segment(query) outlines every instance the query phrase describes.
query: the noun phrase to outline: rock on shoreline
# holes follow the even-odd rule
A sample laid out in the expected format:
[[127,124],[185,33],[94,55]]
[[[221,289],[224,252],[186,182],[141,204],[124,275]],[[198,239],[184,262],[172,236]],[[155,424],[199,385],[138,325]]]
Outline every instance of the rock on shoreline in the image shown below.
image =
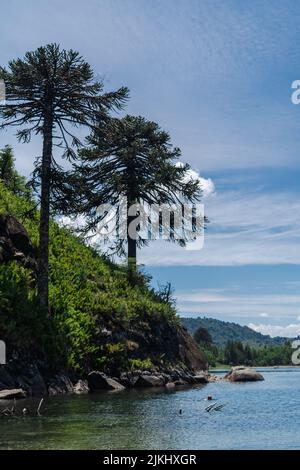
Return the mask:
[[145,370],[141,371],[123,372],[117,377],[111,377],[100,371],[91,371],[85,378],[71,377],[65,372],[60,373],[48,378],[43,377],[38,368],[32,365],[29,370],[21,375],[15,374],[5,368],[5,366],[0,366],[0,398],[23,398],[27,396],[54,396],[68,394],[80,394],[101,391],[121,391],[130,388],[166,387],[168,389],[172,389],[176,387],[200,384],[207,384],[210,380],[210,375],[205,371],[200,371],[196,373],[190,370],[180,368],[167,371],[150,371]]
[[232,382],[241,382],[256,381],[260,381],[264,380],[264,377],[258,372],[254,369],[248,367],[242,366],[236,366],[238,367],[233,367],[224,377],[225,380],[228,380]]
[[187,369],[179,368],[167,371],[151,371],[144,370],[120,373],[118,377],[111,377],[100,371],[95,370],[88,373],[85,379],[70,377],[64,372],[55,375],[49,379],[44,379],[37,367],[31,367],[29,376],[15,376],[7,371],[4,366],[0,366],[0,399],[6,399],[23,398],[27,396],[41,396],[43,395],[54,396],[66,394],[79,394],[90,393],[100,391],[121,391],[132,388],[147,388],[164,387],[170,391],[178,387],[200,384],[205,384],[225,380],[232,382],[251,382],[264,380],[264,377],[254,369],[243,366],[232,367],[230,371],[223,377],[211,375],[206,371],[193,372]]
[[21,389],[10,389],[8,390],[1,390],[0,393],[0,399],[10,400],[15,399],[25,398],[26,396],[26,392],[25,392]]

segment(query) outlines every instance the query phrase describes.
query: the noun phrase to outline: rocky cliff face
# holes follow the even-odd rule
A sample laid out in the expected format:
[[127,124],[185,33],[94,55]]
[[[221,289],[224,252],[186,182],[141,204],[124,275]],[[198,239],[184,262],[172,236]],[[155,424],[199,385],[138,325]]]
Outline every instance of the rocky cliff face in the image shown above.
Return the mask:
[[[154,365],[159,369],[164,367],[163,364],[179,364],[194,372],[207,369],[206,359],[199,349],[194,340],[182,326],[174,324],[163,319],[149,319],[142,325],[137,325],[124,331],[116,326],[112,328],[112,331],[106,331],[110,342],[117,343],[122,340],[126,340],[128,344],[137,345],[128,352],[130,359],[146,359],[150,357]],[[112,371],[114,374],[118,371]]]
[[34,274],[36,274],[37,268],[36,253],[29,236],[26,230],[22,224],[12,216],[8,215],[0,215],[0,263],[5,263],[11,261],[15,261],[32,270]]
[[[207,369],[206,361],[193,339],[184,328],[164,318],[160,320],[148,318],[144,325],[138,324],[125,329],[111,323],[109,325],[104,322],[99,331],[99,343],[106,341],[114,345],[121,341],[133,346],[127,349],[128,359],[144,360],[150,358],[154,369],[136,375],[132,383],[137,382],[136,377],[152,374],[165,374],[163,383],[173,380],[182,380],[187,383],[198,383],[191,377],[197,373]],[[67,393],[73,390],[73,386],[80,379],[86,379],[91,371],[87,366],[86,374],[80,377],[71,371],[54,371],[52,366],[45,357],[40,362],[30,356],[30,351],[27,351],[26,358],[18,350],[7,347],[10,355],[7,366],[0,366],[0,389],[15,388],[21,388],[29,394],[37,395],[55,391],[59,393]],[[15,261],[32,270],[35,275],[37,271],[36,252],[25,228],[14,217],[7,215],[0,215],[0,263]],[[122,374],[128,374],[127,370],[122,370],[122,365],[115,364],[109,373],[115,377],[119,378],[125,385],[132,380],[128,375],[123,381]],[[148,382],[145,378],[138,382]]]

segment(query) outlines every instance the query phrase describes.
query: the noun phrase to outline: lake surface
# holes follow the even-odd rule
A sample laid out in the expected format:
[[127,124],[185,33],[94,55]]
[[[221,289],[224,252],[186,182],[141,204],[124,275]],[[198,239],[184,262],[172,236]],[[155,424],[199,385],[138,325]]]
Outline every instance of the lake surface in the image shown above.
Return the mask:
[[[167,391],[163,389],[106,393],[77,396],[46,398],[42,409],[43,417],[0,418],[0,449],[177,449],[300,449],[300,369],[262,369],[265,381],[245,384],[220,382],[174,391]],[[226,406],[220,411],[205,412],[205,407],[211,404],[204,399],[210,394]],[[31,406],[36,407],[39,400],[26,402]],[[18,406],[25,406],[25,401],[18,401]]]

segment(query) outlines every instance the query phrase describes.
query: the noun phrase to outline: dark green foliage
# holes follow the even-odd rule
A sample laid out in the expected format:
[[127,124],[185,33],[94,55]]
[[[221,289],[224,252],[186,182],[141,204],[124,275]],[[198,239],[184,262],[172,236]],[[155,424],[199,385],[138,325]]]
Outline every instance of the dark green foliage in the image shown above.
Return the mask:
[[[136,346],[124,339],[111,340],[111,333],[119,332],[120,336],[133,327],[146,331],[151,320],[164,321],[174,324],[178,321],[173,305],[161,301],[158,294],[148,287],[149,279],[145,276],[140,275],[139,283],[133,287],[127,282],[127,269],[113,264],[87,246],[68,230],[60,227],[52,221],[50,225],[50,318],[40,306],[37,297],[37,291],[30,272],[14,263],[0,266],[0,338],[6,340],[10,348],[32,349],[36,345],[46,351],[46,355],[62,366],[85,371],[91,368],[111,369],[115,364],[129,369],[137,365],[130,361],[130,353]],[[8,213],[13,215],[25,225],[34,244],[38,243],[38,226],[39,216],[32,201],[14,195],[0,182],[0,213]]]
[[214,366],[217,358],[218,356],[218,349],[213,343],[212,337],[211,336],[207,329],[203,327],[199,327],[195,332],[194,334],[194,338],[196,342],[205,356],[207,361],[210,366]]
[[210,334],[206,328],[200,327],[199,327],[194,334],[194,338],[197,343],[200,344],[210,344],[213,342]]
[[44,47],[39,47],[36,51],[27,52],[23,58],[10,61],[7,69],[0,67],[0,79],[4,80],[6,89],[6,102],[0,106],[1,127],[13,126],[17,128],[17,136],[20,142],[30,142],[32,134],[42,135],[43,145],[41,158],[36,160],[33,182],[34,189],[39,188],[40,203],[38,289],[40,300],[48,309],[49,275],[49,231],[50,209],[61,196],[68,197],[69,191],[69,182],[63,169],[57,164],[53,150],[54,146],[59,147],[64,158],[72,159],[76,157],[76,149],[81,143],[77,135],[73,132],[72,127],[84,126],[92,129],[95,122],[101,122],[109,118],[109,113],[112,109],[121,107],[124,100],[127,96],[127,89],[123,88],[111,93],[103,93],[103,83],[95,81],[93,72],[89,64],[74,50],[62,50],[58,44],[49,44]]
[[255,366],[266,366],[287,365],[291,365],[291,361],[293,350],[291,346],[291,342],[287,341],[283,344],[270,346],[257,347],[252,347],[239,341],[229,341],[224,348],[216,346],[212,343],[199,342],[199,347],[206,357],[209,364],[212,368],[218,364],[224,364],[234,366],[238,365]]
[[[4,80],[6,88],[6,103],[0,106],[0,115],[3,119],[2,126],[14,126],[18,128],[17,135],[20,141],[26,142],[30,141],[32,133],[44,135],[44,122],[47,117],[52,117],[54,145],[62,148],[66,157],[71,158],[76,157],[73,147],[81,143],[69,127],[77,125],[92,126],[95,120],[100,121],[108,118],[108,112],[114,108],[119,108],[129,92],[126,88],[121,88],[115,92],[103,93],[103,82],[95,81],[93,71],[89,64],[75,50],[64,50],[57,44],[49,44],[34,51],[27,52],[23,58],[9,61],[8,68],[0,67],[0,78]],[[55,165],[55,160],[51,163]]]
[[[272,344],[269,341],[273,338],[266,337],[268,344],[261,346],[256,344],[252,346],[246,342],[243,342],[237,339],[227,341],[224,346],[218,342],[220,337],[220,332],[217,328],[216,336],[214,336],[213,330],[201,326],[194,332],[194,338],[212,368],[217,364],[238,365],[261,366],[286,365],[291,364],[292,350],[290,341],[286,340],[280,344],[276,343]],[[229,332],[232,333],[232,330],[235,326],[237,332],[236,339],[239,333],[245,328],[247,328],[246,333],[249,328],[234,324],[206,318],[202,319],[181,319],[185,326],[189,325],[189,320],[194,320],[201,324],[214,325],[215,327],[220,324],[224,327],[222,339],[226,333],[226,325],[229,325]],[[258,339],[264,339],[264,335],[260,335]]]
[[[194,203],[200,200],[201,189],[198,181],[187,178],[189,165],[176,164],[181,153],[179,149],[172,146],[169,134],[161,129],[155,122],[148,121],[142,117],[126,116],[122,119],[113,119],[106,126],[101,126],[88,138],[89,146],[81,151],[81,164],[75,164],[74,186],[75,190],[72,199],[77,201],[75,208],[75,213],[83,213],[88,221],[86,230],[94,229],[103,218],[104,213],[96,211],[97,207],[104,204],[118,205],[120,197],[126,197],[128,208],[134,204],[165,205],[169,207],[176,204],[181,208],[182,203]],[[117,247],[119,253],[124,253],[124,245],[127,241],[129,264],[135,268],[136,262],[136,248],[145,245],[146,240],[139,236],[136,240],[126,234]],[[127,227],[136,220],[136,215],[127,215]],[[183,236],[179,241],[183,245],[186,241]]]
[[248,345],[244,346],[240,341],[229,341],[223,351],[224,363],[232,365],[240,365],[240,364],[252,366],[264,366],[287,365],[291,364],[291,360],[293,351],[290,341],[286,341],[285,343],[280,345],[266,346],[258,348],[251,347]]
[[20,176],[17,172],[15,168],[14,161],[15,161],[12,148],[7,145],[2,149],[0,149],[0,179],[13,193],[29,197],[30,195],[30,191],[26,185],[26,181],[24,177]]
[[14,345],[15,349],[30,348],[36,350],[43,350],[43,343],[47,334],[49,334],[49,327],[47,327],[47,321],[45,312],[41,308],[35,292],[32,288],[32,280],[30,272],[15,263],[11,263],[8,265],[0,265],[0,310],[1,314],[0,321],[0,337],[6,341],[7,345]]

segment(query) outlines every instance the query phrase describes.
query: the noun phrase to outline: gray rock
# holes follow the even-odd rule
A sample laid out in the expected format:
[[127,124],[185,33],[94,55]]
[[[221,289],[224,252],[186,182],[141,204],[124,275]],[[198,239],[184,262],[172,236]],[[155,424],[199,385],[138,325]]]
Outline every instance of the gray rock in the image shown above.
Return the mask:
[[0,215],[0,263],[6,263],[14,260],[26,267],[30,268],[35,274],[37,270],[36,252],[25,228],[17,219],[10,215]]
[[8,366],[0,367],[0,389],[11,389],[15,388],[22,389],[26,392],[27,395],[32,396],[44,395],[47,394],[47,388],[43,378],[39,371],[38,367],[34,364],[30,365],[26,364],[22,367],[20,364],[17,369],[11,366],[8,369]]
[[31,395],[34,396],[47,395],[48,391],[45,383],[43,378],[39,372],[38,372],[31,378],[30,383]]
[[182,371],[181,376],[180,374],[180,379],[187,383],[192,384],[198,383],[197,382],[194,375],[186,371]]
[[78,380],[78,382],[74,385],[73,389],[75,394],[82,394],[89,393],[89,389],[88,382],[83,380]]
[[38,368],[35,364],[31,364],[26,372],[22,373],[22,375],[17,378],[17,383],[18,381],[19,388],[26,390],[27,394],[31,396],[35,396],[46,395],[48,392],[46,385],[42,376]]
[[167,382],[165,386],[167,389],[171,389],[175,388],[175,383],[173,382]]
[[91,391],[102,390],[124,390],[125,388],[123,385],[116,380],[108,377],[107,375],[99,371],[92,371],[88,376],[88,385]]
[[260,381],[264,380],[264,377],[258,372],[254,369],[249,368],[242,366],[236,366],[238,367],[233,367],[223,378],[232,382],[239,382],[256,381]]
[[179,380],[181,376],[179,371],[175,369],[176,370],[171,371],[170,375],[170,379],[173,381]]
[[199,384],[204,384],[209,382],[209,380],[207,374],[203,372],[196,374],[194,377],[195,382]]
[[122,372],[118,380],[125,388],[131,388],[129,387],[133,386],[132,384],[132,374],[128,373]]
[[0,391],[0,399],[8,399],[6,400],[15,399],[19,399],[24,398],[26,397],[26,393],[24,390],[20,389],[11,389],[9,390],[4,390]]
[[136,387],[158,387],[163,386],[165,385],[165,381],[163,377],[162,376],[148,375],[140,375],[135,384]]
[[48,388],[48,392],[50,396],[63,395],[61,394],[73,393],[73,385],[71,381],[68,376],[67,376],[63,374],[61,375],[56,375],[50,382]]
[[187,382],[182,379],[179,379],[174,382],[175,386],[183,386],[187,385]]

